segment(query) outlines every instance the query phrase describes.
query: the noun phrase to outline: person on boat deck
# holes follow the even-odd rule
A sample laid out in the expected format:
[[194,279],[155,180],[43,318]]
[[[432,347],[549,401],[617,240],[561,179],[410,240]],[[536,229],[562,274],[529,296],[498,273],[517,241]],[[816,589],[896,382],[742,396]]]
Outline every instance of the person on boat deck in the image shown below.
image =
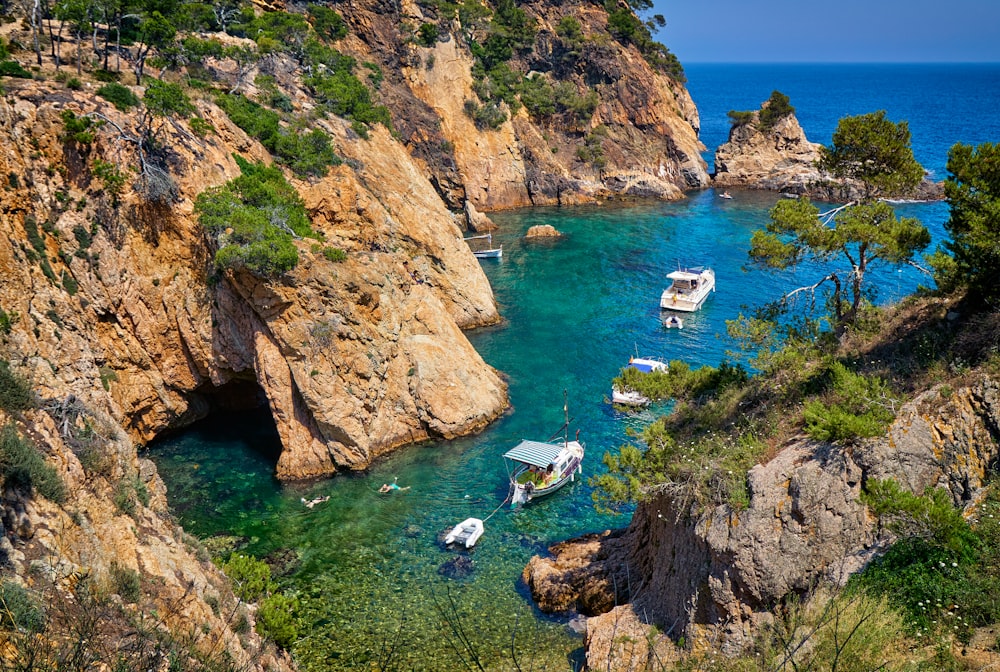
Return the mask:
[[393,479],[393,483],[385,483],[380,487],[379,492],[382,493],[387,493],[393,491],[404,491],[410,489],[410,486],[402,487],[397,484],[398,477]]

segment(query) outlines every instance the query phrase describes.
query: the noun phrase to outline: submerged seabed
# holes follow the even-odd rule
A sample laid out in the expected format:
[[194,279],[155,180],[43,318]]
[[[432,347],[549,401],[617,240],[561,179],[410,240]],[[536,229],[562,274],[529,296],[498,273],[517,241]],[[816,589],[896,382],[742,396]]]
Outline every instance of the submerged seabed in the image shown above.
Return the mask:
[[[534,609],[519,578],[526,562],[552,542],[626,524],[628,519],[598,515],[591,504],[591,488],[581,479],[551,497],[515,512],[501,506],[508,488],[502,453],[522,438],[547,439],[562,425],[563,390],[567,390],[572,424],[587,446],[585,477],[602,471],[601,456],[628,441],[626,431],[640,428],[655,418],[657,407],[630,416],[614,412],[606,401],[610,381],[633,354],[717,365],[726,354],[725,321],[804,280],[805,274],[768,274],[743,270],[750,233],[763,224],[776,196],[736,192],[733,200],[719,199],[709,190],[676,204],[537,210],[496,215],[504,258],[481,261],[493,285],[505,323],[469,334],[484,359],[508,376],[513,409],[480,435],[450,442],[433,442],[400,451],[361,476],[342,476],[305,487],[283,487],[271,477],[278,443],[264,412],[216,417],[149,450],[169,488],[171,505],[187,530],[199,536],[234,535],[247,539],[246,551],[261,557],[300,557],[301,565],[281,582],[300,592],[305,638],[295,650],[305,670],[358,670],[389,659],[400,670],[455,670],[476,654],[486,668],[512,669],[511,637],[522,669],[574,669],[583,643],[563,619],[545,618]],[[706,264],[716,269],[718,291],[700,312],[686,316],[683,330],[662,328],[658,300],[667,273],[678,265]],[[439,543],[440,534],[468,516],[485,517],[494,512],[473,553],[448,552]],[[892,300],[912,290],[921,278],[910,269],[879,275],[880,300]],[[947,210],[943,204],[900,205],[901,214],[921,217],[939,238]],[[552,224],[566,236],[558,241],[527,242],[521,236],[530,225]],[[376,489],[395,478],[410,490],[383,495]],[[328,494],[331,498],[309,510],[300,500]]]

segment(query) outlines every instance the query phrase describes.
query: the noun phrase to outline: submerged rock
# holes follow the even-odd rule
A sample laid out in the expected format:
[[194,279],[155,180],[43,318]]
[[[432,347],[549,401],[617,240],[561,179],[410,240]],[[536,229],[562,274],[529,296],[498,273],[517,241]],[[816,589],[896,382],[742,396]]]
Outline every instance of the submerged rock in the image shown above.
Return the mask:
[[469,577],[474,570],[474,564],[472,558],[466,555],[458,555],[443,563],[439,568],[438,573],[448,578],[455,579],[463,579]]

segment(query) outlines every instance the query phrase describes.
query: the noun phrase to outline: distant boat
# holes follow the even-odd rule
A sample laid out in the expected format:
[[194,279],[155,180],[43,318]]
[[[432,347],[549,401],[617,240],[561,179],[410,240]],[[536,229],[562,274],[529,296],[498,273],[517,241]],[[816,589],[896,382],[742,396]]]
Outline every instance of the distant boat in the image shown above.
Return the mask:
[[[635,390],[612,385],[612,396],[611,400],[613,404],[628,406],[646,406],[650,404],[650,400]],[[664,372],[668,371],[668,365],[660,360],[649,358],[631,357],[629,361],[628,368],[633,368],[644,373],[649,373],[655,371],[659,371]]]
[[718,195],[721,198],[727,199],[731,199],[733,198],[731,194],[727,191],[724,191]]
[[561,441],[541,441],[523,440],[516,446],[505,453],[503,457],[512,466],[508,467],[512,491],[511,507],[516,507],[552,493],[574,480],[576,473],[582,473],[582,461],[586,447],[578,440],[579,429],[576,440],[569,441],[568,436],[569,419],[567,406],[564,401],[565,423],[561,429],[564,433]]
[[664,290],[661,296],[660,305],[661,309],[684,312],[692,312],[701,308],[704,302],[711,293],[715,291],[715,276],[713,270],[702,267],[691,267],[672,272],[666,275],[672,282],[670,286]]
[[672,314],[663,320],[664,327],[669,328],[676,328],[680,329],[683,328],[683,321],[681,317],[675,314]]
[[480,258],[502,258],[502,245],[496,248],[492,248],[492,234],[488,233],[481,235],[473,236],[464,238],[465,241],[486,240],[486,244],[474,244],[470,243],[470,247],[475,257]]
[[456,543],[462,544],[467,548],[472,548],[484,532],[484,522],[480,519],[470,517],[455,526],[445,539],[445,544],[450,545]]

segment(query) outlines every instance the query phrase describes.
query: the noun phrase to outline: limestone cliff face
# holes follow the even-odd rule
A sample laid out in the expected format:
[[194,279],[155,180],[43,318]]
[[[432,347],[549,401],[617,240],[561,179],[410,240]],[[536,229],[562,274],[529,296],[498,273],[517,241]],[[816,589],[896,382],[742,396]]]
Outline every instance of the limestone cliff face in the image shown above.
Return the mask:
[[[0,227],[0,306],[22,316],[9,339],[13,358],[48,397],[72,393],[94,407],[107,410],[140,442],[206,415],[212,399],[253,401],[253,383],[261,387],[284,444],[277,471],[281,478],[307,478],[365,466],[388,449],[430,437],[450,437],[478,430],[507,407],[505,382],[477,355],[460,330],[499,320],[489,284],[452,217],[408,153],[382,129],[366,141],[347,132],[339,122],[329,121],[328,131],[349,161],[316,183],[298,185],[317,230],[348,255],[346,261],[334,264],[305,242],[299,243],[300,265],[277,281],[264,282],[245,272],[214,278],[209,251],[192,209],[198,192],[240,174],[231,152],[264,161],[267,154],[207,102],[201,110],[219,131],[202,142],[179,124],[165,123],[162,132],[178,197],[170,208],[155,208],[129,192],[116,207],[88,172],[78,170],[81,150],[60,141],[60,110],[98,111],[126,129],[132,121],[99,98],[33,83],[10,91],[0,107],[0,132],[6,140],[0,168],[17,183],[0,194],[4,215]],[[133,159],[124,143],[102,130],[91,152],[126,165]]]
[[[137,458],[134,444],[111,417],[90,407],[75,397],[39,399],[43,408],[12,417],[0,412],[0,427],[13,427],[42,451],[70,493],[65,503],[58,504],[6,481],[0,501],[0,560],[4,569],[3,583],[14,581],[45,597],[48,625],[68,639],[38,648],[39,661],[55,651],[73,646],[73,637],[81,637],[87,659],[106,662],[114,657],[100,657],[106,646],[112,654],[126,646],[134,657],[156,651],[195,651],[207,661],[232,660],[240,670],[287,672],[295,669],[288,657],[265,645],[254,629],[255,607],[237,599],[228,580],[211,561],[203,548],[171,521],[167,511],[165,489],[151,461]],[[136,631],[145,613],[147,633]],[[106,604],[92,595],[114,595]],[[132,588],[121,577],[136,577]]]
[[748,507],[740,512],[723,505],[692,518],[692,511],[678,509],[669,497],[661,496],[640,504],[627,530],[554,546],[552,558],[533,557],[524,575],[541,607],[547,610],[577,609],[586,614],[606,614],[588,622],[589,660],[604,669],[610,654],[624,671],[638,659],[622,650],[621,638],[613,637],[614,627],[636,627],[636,621],[659,623],[696,650],[709,644],[734,653],[745,648],[769,606],[788,594],[805,590],[819,578],[841,581],[864,565],[886,543],[858,496],[865,478],[892,478],[917,494],[929,487],[945,487],[959,506],[974,502],[986,479],[988,466],[1000,456],[1000,382],[987,377],[942,399],[942,391],[934,388],[904,406],[885,439],[871,440],[849,451],[802,438],[787,446],[774,460],[751,469],[747,480],[751,495]]
[[[533,73],[550,84],[567,83],[581,96],[592,90],[597,97],[595,110],[581,119],[558,113],[543,119],[531,117],[523,106],[495,130],[479,128],[467,112],[465,103],[478,100],[473,91],[473,60],[465,36],[474,29],[440,17],[426,6],[403,1],[399,15],[361,10],[344,13],[357,34],[347,45],[362,57],[380,61],[388,73],[400,73],[387,78],[380,95],[393,112],[394,121],[413,152],[426,163],[438,192],[451,208],[458,211],[466,200],[485,211],[533,205],[590,203],[621,195],[679,199],[684,189],[705,187],[709,181],[697,134],[699,127],[698,113],[684,85],[652,69],[635,49],[608,38],[607,13],[601,6],[575,2],[557,4],[537,1],[517,5],[538,22],[538,37],[531,51],[513,56],[512,68]],[[400,26],[417,26],[434,21],[445,34],[429,48],[400,37]],[[574,17],[582,25],[583,42],[571,49],[558,37],[556,26],[563,17]],[[589,139],[600,144],[603,166],[579,159],[578,152]]]

